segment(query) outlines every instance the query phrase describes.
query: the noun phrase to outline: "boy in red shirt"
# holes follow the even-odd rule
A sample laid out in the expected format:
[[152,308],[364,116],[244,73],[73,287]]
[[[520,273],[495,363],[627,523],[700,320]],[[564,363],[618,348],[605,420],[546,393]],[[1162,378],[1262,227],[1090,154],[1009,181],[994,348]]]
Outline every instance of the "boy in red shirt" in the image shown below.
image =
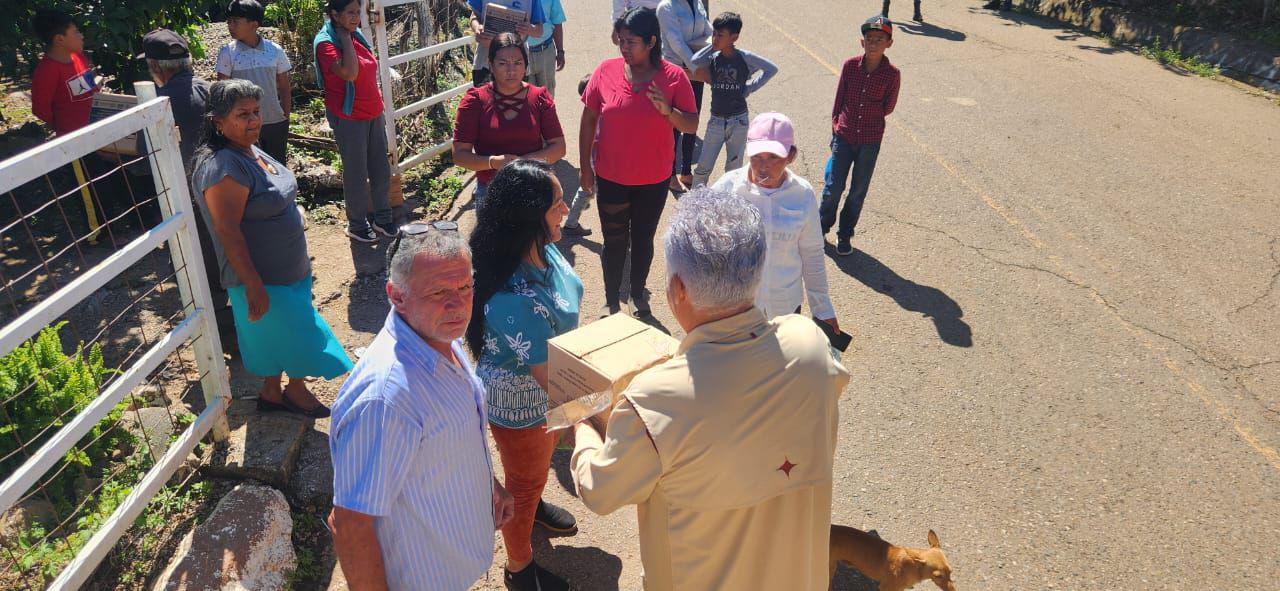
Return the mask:
[[32,76],[32,111],[40,119],[52,127],[56,134],[61,135],[80,129],[88,124],[94,94],[99,90],[92,67],[83,53],[84,40],[72,18],[62,11],[43,9],[38,11],[33,21],[33,28],[46,49]]
[[[864,54],[845,61],[839,80],[832,112],[832,153],[826,165],[825,182],[820,210],[820,220],[824,236],[838,221],[836,251],[839,256],[850,256],[854,250],[851,244],[874,170],[885,128],[885,117],[892,113],[896,105],[900,86],[900,73],[884,53],[892,44],[892,22],[878,14],[864,22],[861,28]],[[848,181],[849,187],[847,198],[837,221],[837,210]]]

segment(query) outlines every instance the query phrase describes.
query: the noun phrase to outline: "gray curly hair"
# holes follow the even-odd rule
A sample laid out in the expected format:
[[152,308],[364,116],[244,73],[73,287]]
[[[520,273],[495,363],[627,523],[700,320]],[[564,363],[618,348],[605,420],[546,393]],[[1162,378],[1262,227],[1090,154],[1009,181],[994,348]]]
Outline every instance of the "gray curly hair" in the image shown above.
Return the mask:
[[680,277],[694,307],[701,311],[712,312],[728,311],[754,302],[756,291],[762,276],[766,252],[766,237],[761,215],[758,209],[740,196],[707,188],[699,188],[684,196],[665,236],[665,251],[669,277]]

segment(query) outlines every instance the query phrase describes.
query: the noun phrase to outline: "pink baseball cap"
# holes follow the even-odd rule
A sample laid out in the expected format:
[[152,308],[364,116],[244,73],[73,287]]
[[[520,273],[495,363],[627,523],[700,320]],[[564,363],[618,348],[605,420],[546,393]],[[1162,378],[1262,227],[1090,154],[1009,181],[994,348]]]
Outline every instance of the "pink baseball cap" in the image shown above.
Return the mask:
[[794,131],[792,123],[785,115],[775,112],[761,113],[752,121],[748,130],[745,153],[748,158],[757,154],[767,152],[783,158],[787,158],[794,143]]

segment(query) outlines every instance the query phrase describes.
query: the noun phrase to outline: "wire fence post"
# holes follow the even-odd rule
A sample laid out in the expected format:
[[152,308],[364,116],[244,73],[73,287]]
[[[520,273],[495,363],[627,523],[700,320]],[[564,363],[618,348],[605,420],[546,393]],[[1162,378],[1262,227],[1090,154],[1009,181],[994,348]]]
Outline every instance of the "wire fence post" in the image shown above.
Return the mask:
[[[161,211],[166,219],[180,212],[184,221],[182,228],[168,240],[168,248],[174,268],[179,271],[175,276],[184,310],[203,310],[202,321],[192,345],[196,359],[206,406],[213,406],[217,398],[225,398],[229,405],[231,397],[228,372],[225,364],[209,287],[199,280],[192,281],[191,277],[201,278],[205,276],[204,262],[195,224],[197,220],[186,180],[188,176],[180,158],[157,158],[156,153],[180,154],[180,147],[171,108],[165,110],[165,116],[147,127],[144,134],[151,148],[149,162]],[[214,420],[211,432],[214,442],[224,442],[229,437],[229,425],[224,412]],[[135,92],[142,103],[158,100],[154,83],[149,82],[135,83]],[[165,179],[169,179],[174,186],[165,186]]]

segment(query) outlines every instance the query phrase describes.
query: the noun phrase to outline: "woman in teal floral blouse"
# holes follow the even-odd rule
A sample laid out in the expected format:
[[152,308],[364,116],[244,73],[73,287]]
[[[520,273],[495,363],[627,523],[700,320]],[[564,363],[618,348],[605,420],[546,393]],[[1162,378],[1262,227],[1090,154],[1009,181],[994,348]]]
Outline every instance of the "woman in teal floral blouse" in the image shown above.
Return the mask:
[[534,160],[519,160],[502,168],[489,184],[487,196],[477,210],[477,224],[470,238],[475,272],[474,311],[465,339],[477,361],[477,371],[487,390],[489,426],[501,456],[506,487],[515,499],[515,516],[501,529],[508,554],[505,575],[509,588],[563,589],[564,581],[533,563],[530,536],[535,522],[561,535],[576,532],[576,521],[567,511],[541,500],[558,434],[546,432],[548,339],[577,328],[583,285],[556,247],[568,209],[563,199],[563,190],[548,164]]

